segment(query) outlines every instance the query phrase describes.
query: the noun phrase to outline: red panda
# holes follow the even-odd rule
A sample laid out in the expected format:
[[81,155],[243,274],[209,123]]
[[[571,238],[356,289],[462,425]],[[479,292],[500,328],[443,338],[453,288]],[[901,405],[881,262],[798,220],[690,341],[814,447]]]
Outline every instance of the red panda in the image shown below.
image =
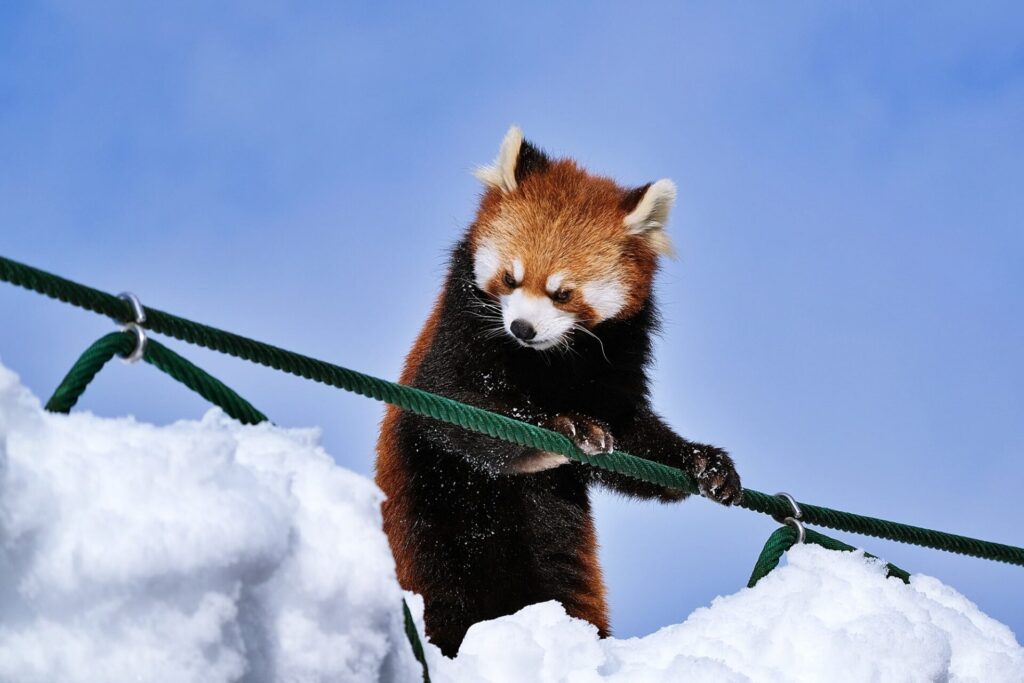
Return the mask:
[[[485,188],[475,220],[452,251],[445,286],[405,362],[400,382],[561,432],[594,455],[617,448],[683,469],[695,478],[703,494],[726,505],[735,503],[743,490],[731,459],[724,450],[684,439],[673,432],[651,408],[646,373],[658,320],[651,289],[659,258],[672,250],[665,226],[677,190],[669,179],[626,190],[611,180],[588,173],[570,159],[553,159],[528,142],[516,126],[508,131],[494,164],[476,171]],[[531,603],[558,599],[570,614],[593,623],[603,638],[611,632],[588,491],[592,483],[637,497],[678,502],[686,494],[571,462],[563,456],[518,446],[390,407],[382,423],[377,450],[376,481],[387,496],[383,506],[384,528],[394,554],[401,585],[424,596],[426,634],[447,656],[454,656],[471,624],[512,613]]]

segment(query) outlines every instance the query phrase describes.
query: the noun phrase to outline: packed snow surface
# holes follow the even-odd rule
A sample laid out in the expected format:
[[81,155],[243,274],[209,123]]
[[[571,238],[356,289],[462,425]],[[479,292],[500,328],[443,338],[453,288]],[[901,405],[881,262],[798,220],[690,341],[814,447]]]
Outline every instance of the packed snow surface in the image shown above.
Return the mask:
[[586,683],[594,681],[633,683],[706,682],[710,683],[783,682],[1015,682],[1024,682],[1024,653],[1009,628],[985,615],[959,593],[929,576],[914,576],[910,586],[886,577],[885,565],[860,553],[834,552],[815,546],[797,546],[788,553],[788,563],[769,574],[756,587],[714,600],[710,607],[696,609],[683,624],[669,626],[643,638],[600,640],[591,624],[569,617],[557,602],[529,606],[514,615],[472,626],[455,660],[445,659],[436,648],[428,645],[428,658],[434,683],[461,681],[516,682],[526,681]]
[[[0,366],[0,681],[416,681],[420,675],[403,632],[400,591],[379,515],[380,493],[369,480],[337,466],[319,446],[317,431],[242,426],[213,410],[202,419],[157,427],[126,418],[106,419],[87,414],[49,415],[11,372]],[[956,591],[927,576],[915,576],[910,586],[885,577],[884,566],[857,553],[838,553],[811,546],[792,549],[787,562],[752,589],[742,589],[645,638],[599,640],[591,624],[570,618],[558,603],[543,603],[471,628],[456,660],[425,644],[433,682],[750,681],[1024,681],[1024,652],[1008,628],[986,616]],[[407,595],[422,630],[422,600]]]
[[336,465],[318,445],[317,431],[242,426],[215,409],[201,419],[157,427],[128,418],[104,419],[85,413],[48,415],[11,372],[0,365],[0,681],[204,681],[346,681],[409,680],[418,669],[403,631],[400,590],[379,514],[382,495],[370,481]]

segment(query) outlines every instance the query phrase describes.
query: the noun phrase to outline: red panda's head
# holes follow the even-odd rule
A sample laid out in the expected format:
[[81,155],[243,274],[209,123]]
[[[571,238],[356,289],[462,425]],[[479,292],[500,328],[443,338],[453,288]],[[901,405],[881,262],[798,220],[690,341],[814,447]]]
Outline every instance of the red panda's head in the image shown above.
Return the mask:
[[574,329],[590,330],[605,320],[627,318],[638,312],[648,298],[659,256],[673,252],[664,227],[676,193],[675,185],[667,178],[635,189],[624,189],[608,178],[591,175],[569,159],[551,159],[527,141],[515,126],[507,132],[495,163],[475,172],[486,186],[476,220],[470,228],[469,241],[473,256],[476,285],[499,302],[504,330],[523,346],[541,350],[565,344]]

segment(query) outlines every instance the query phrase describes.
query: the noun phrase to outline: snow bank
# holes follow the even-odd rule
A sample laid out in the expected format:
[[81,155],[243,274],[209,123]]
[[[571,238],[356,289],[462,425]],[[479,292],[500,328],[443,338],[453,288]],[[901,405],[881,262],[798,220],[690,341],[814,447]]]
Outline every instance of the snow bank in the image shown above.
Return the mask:
[[69,416],[47,414],[12,373],[0,365],[0,681],[233,681],[414,680],[418,670],[404,635],[400,591],[379,516],[380,492],[369,480],[338,467],[318,445],[318,432],[241,426],[214,409],[201,420],[156,427],[129,419],[102,419],[82,412]]
[[[914,575],[910,586],[886,577],[884,565],[859,553],[840,553],[813,546],[798,546],[788,553],[788,563],[771,573],[754,588],[716,599],[710,607],[698,609],[682,624],[670,626],[643,638],[598,640],[594,626],[567,616],[560,604],[552,602],[529,606],[514,615],[472,626],[455,660],[445,659],[435,647],[427,645],[432,678],[435,683],[459,681],[516,682],[571,682],[612,681],[620,683],[791,681],[810,682],[877,681],[1024,682],[1024,652],[1007,627],[981,613],[969,600],[931,577]],[[421,602],[413,605],[419,619]]]
[[[337,466],[319,447],[317,431],[242,426],[213,410],[204,419],[157,427],[127,419],[103,419],[88,414],[50,415],[0,364],[0,681],[418,681],[421,673],[404,636],[399,587],[379,516],[380,493],[371,482]],[[599,640],[592,625],[568,617],[558,603],[535,604],[514,615],[471,627],[457,659],[446,659],[430,644],[425,645],[434,683],[492,682],[845,681],[1024,681],[1024,652],[1009,629],[979,612],[967,599],[934,579],[916,575],[911,586],[885,578],[883,566],[857,553],[833,553],[813,546],[794,548],[783,565],[755,587],[716,600],[684,621],[641,639]],[[422,600],[410,594],[409,601],[422,629]]]

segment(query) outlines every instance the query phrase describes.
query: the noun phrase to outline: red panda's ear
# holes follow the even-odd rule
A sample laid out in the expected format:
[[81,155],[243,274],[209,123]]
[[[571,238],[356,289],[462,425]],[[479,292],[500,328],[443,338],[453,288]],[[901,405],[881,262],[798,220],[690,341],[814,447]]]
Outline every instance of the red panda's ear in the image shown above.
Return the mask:
[[514,191],[525,178],[533,173],[545,170],[550,162],[546,155],[530,143],[524,140],[522,130],[517,126],[512,126],[506,134],[497,157],[492,165],[478,168],[474,171],[474,175],[488,186],[496,188],[506,194]]
[[676,196],[676,186],[671,180],[663,179],[628,192],[623,196],[622,207],[628,213],[623,220],[627,233],[639,236],[646,240],[657,253],[670,256],[674,255],[672,244],[665,228],[669,214]]

